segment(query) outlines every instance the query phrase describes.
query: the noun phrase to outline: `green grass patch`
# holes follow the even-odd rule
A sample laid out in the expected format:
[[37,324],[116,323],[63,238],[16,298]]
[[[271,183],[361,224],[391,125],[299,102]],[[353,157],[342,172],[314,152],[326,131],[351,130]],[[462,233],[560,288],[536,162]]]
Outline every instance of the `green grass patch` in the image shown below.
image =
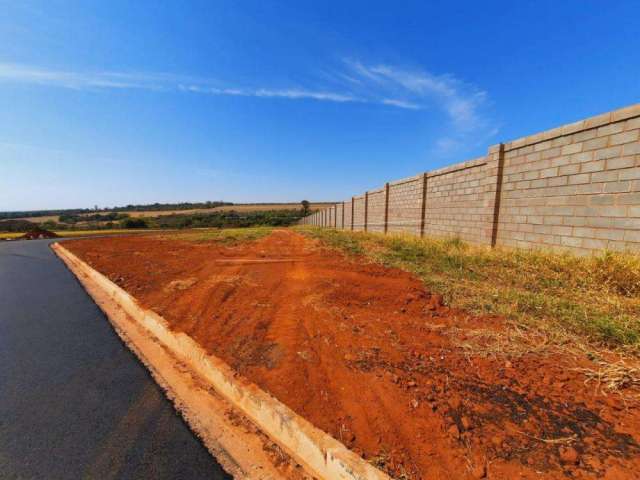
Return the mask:
[[450,305],[480,315],[499,315],[513,321],[516,325],[544,330],[556,338],[564,338],[566,334],[577,335],[591,343],[640,352],[640,255],[628,253],[608,252],[590,256],[576,256],[571,254],[537,250],[496,249],[468,244],[458,239],[421,239],[412,236],[390,235],[311,228],[297,228],[301,233],[320,240],[327,246],[389,266],[398,267],[416,274],[423,280],[429,290],[442,294]]

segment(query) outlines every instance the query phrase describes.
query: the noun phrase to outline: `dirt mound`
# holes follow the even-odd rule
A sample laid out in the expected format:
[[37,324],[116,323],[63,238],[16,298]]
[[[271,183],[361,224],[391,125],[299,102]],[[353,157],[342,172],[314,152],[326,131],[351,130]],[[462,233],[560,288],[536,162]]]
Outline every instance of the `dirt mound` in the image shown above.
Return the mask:
[[57,238],[59,237],[56,233],[37,227],[22,235],[19,239],[31,240],[38,239],[46,239]]
[[550,352],[507,357],[502,351],[483,356],[468,348],[483,334],[488,337],[505,332],[506,325],[500,318],[478,318],[445,306],[440,296],[427,291],[420,280],[406,272],[347,258],[293,232],[279,231],[257,241],[228,247],[213,243],[198,243],[146,237],[101,238],[66,242],[66,247],[168,320],[175,330],[185,332],[232,367],[378,467],[399,479],[508,478],[549,479],[572,478],[633,478],[640,469],[640,404],[628,398],[640,395],[636,387],[629,388],[627,400],[615,394],[603,395],[577,368],[599,370],[590,358]]

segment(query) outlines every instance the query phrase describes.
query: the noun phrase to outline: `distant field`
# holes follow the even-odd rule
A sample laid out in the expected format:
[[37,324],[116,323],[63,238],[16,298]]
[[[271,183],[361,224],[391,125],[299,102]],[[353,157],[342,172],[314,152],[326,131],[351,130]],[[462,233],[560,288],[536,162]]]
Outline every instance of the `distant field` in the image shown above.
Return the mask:
[[[300,203],[275,204],[245,204],[229,205],[211,208],[178,210],[139,211],[123,211],[118,213],[128,214],[132,218],[164,216],[178,214],[186,215],[200,213],[209,213],[234,210],[240,212],[278,210],[288,210],[301,208]],[[30,217],[22,217],[21,220],[25,220],[37,223],[43,223],[49,221],[59,222],[59,216],[55,215],[50,216]],[[331,205],[331,203],[312,203],[309,209],[316,210]],[[100,211],[99,214],[107,214],[112,212],[106,211]],[[92,211],[91,213],[83,214],[81,216],[95,214]]]
[[[61,237],[75,237],[84,236],[107,235],[130,234],[137,234],[158,232],[160,230],[146,229],[108,229],[104,230],[58,230],[54,232]],[[8,233],[0,233],[0,240],[15,239],[25,234],[21,232],[12,232]]]

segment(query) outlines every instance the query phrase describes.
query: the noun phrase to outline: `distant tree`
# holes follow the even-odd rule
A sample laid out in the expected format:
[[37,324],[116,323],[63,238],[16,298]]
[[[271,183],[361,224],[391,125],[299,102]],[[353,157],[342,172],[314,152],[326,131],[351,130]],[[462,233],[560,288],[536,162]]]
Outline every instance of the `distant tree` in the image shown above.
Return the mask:
[[126,218],[128,219],[121,220],[120,224],[122,228],[132,229],[135,228],[147,228],[148,226],[145,220],[141,218]]
[[306,200],[304,200],[300,203],[302,204],[303,216],[305,216],[308,214],[310,207],[310,202]]

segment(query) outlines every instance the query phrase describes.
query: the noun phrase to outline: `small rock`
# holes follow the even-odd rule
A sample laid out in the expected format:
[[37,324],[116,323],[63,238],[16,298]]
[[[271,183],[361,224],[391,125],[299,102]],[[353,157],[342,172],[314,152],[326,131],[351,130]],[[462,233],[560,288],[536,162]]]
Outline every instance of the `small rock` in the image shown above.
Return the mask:
[[504,365],[505,367],[505,368],[509,369],[513,366],[511,362],[507,360]]
[[414,381],[409,381],[408,383],[407,381],[407,386],[411,388],[415,387],[418,384]]
[[559,451],[561,462],[569,464],[577,464],[579,459],[579,455],[577,451],[572,447],[561,447]]
[[415,409],[419,406],[419,402],[418,400],[414,398],[411,402],[411,406]]

